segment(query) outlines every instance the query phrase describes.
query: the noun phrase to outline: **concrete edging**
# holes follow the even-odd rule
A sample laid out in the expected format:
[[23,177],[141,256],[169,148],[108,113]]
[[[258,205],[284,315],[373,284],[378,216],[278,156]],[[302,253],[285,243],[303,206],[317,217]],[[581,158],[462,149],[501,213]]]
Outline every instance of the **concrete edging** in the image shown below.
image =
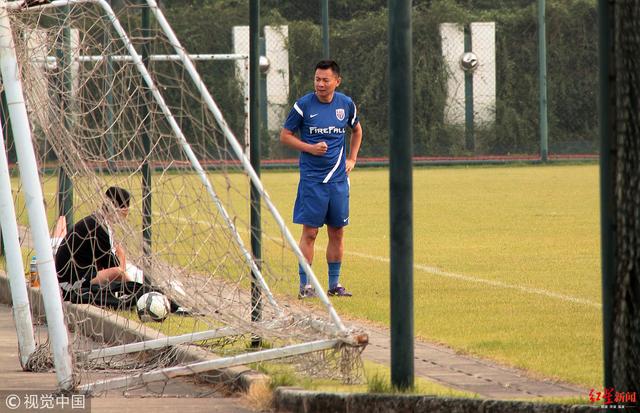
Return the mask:
[[287,387],[281,387],[275,390],[274,399],[275,412],[326,413],[355,413],[400,412],[425,413],[469,413],[473,412],[492,413],[578,413],[597,412],[601,411],[600,406],[573,405],[480,399],[450,398],[431,396],[360,393],[326,393]]

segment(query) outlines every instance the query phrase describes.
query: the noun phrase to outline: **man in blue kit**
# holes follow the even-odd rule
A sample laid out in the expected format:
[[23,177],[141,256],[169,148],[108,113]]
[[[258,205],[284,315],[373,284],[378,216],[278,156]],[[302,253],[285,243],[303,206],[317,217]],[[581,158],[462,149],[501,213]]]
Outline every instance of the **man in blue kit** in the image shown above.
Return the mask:
[[[314,246],[319,228],[326,224],[329,240],[326,252],[326,258],[328,263],[329,283],[328,295],[333,296],[353,296],[339,282],[340,271],[343,254],[343,243],[344,227],[349,223],[349,173],[354,168],[362,140],[362,128],[359,121],[355,104],[350,97],[335,91],[341,81],[339,65],[331,60],[323,60],[316,65],[314,83],[315,92],[307,94],[296,101],[286,120],[280,135],[281,143],[300,151],[299,165],[300,171],[300,180],[294,208],[293,221],[303,226],[299,247],[311,266],[314,255]],[[299,265],[300,286],[298,298],[308,298],[316,295],[314,288],[308,284],[306,273]],[[350,153],[346,155],[346,127],[351,128]],[[299,138],[294,134],[299,131]]]

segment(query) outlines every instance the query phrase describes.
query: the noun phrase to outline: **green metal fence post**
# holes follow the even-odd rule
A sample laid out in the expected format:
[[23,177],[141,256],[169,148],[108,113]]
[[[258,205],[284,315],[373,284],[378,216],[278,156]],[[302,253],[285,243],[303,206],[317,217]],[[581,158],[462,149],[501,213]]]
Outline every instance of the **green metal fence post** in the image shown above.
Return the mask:
[[322,25],[323,47],[323,59],[330,59],[330,50],[329,27],[329,6],[328,8],[329,0],[321,0],[321,7]]
[[[106,114],[107,123],[108,128],[106,134],[106,145],[108,160],[108,169],[112,170],[116,167],[113,159],[115,151],[114,150],[114,135],[113,130],[114,114],[113,112],[114,98],[112,90],[112,83],[114,75],[114,71],[112,55],[111,39],[109,33],[105,32],[104,36],[105,46],[105,53],[106,60],[104,86],[105,84]],[[106,0],[111,7],[112,2],[111,0]],[[108,23],[108,18],[105,15],[104,19]]]
[[[151,140],[149,134],[149,130],[151,126],[151,122],[149,118],[149,110],[146,105],[142,105],[140,109],[140,117],[145,120],[141,133],[141,139],[143,145],[144,159],[141,170],[142,174],[142,221],[143,243],[143,253],[146,258],[150,257],[152,250],[152,187],[151,166],[149,160],[151,149]],[[150,20],[150,11],[146,2],[141,0],[142,8],[141,25],[143,42],[141,48],[141,56],[145,67],[149,68],[150,56],[151,53],[150,48],[151,37]],[[147,89],[145,101],[149,102],[153,102],[153,97],[151,91]]]
[[[260,89],[258,94],[259,98],[259,106],[260,114],[259,118],[260,126],[260,135],[264,134],[266,136],[268,133],[268,128],[267,121],[268,123],[267,80],[267,70],[261,70],[259,64],[259,78],[260,80],[259,85]],[[260,36],[260,29],[258,29],[259,45],[259,51],[258,56],[266,56],[266,39],[264,36]],[[254,141],[251,139],[250,143]]]
[[390,250],[391,254],[390,273],[391,351],[391,378],[393,387],[404,389],[413,387],[414,383],[413,309],[413,229],[412,198],[412,115],[413,111],[412,80],[412,45],[411,0],[389,0],[389,64],[390,148]]
[[[465,147],[467,151],[474,152],[475,148],[474,114],[473,75],[473,71],[468,69],[465,73]],[[464,28],[464,49],[465,53],[472,52],[472,40],[470,27],[467,23]]]
[[[250,95],[250,162],[257,175],[260,176],[260,68],[259,64],[260,50],[260,7],[259,0],[250,0],[250,38],[249,71],[250,81],[249,85]],[[250,200],[251,206],[251,246],[253,255],[259,270],[261,267],[261,224],[260,195],[258,189],[251,182]],[[251,320],[255,322],[260,321],[262,313],[261,291],[255,275],[252,271],[251,288]],[[251,343],[253,347],[258,347],[262,344],[260,337],[252,336]]]
[[7,153],[8,162],[11,164],[16,162],[15,150],[10,150],[11,147],[13,147],[13,136],[11,128],[11,120],[9,116],[8,109],[8,105],[6,100],[6,96],[4,90],[0,92],[0,122],[2,122],[3,131],[2,138],[5,139],[5,146]]
[[613,313],[615,294],[615,273],[616,263],[615,240],[616,236],[615,201],[614,191],[615,187],[615,174],[614,167],[616,160],[615,140],[612,135],[615,119],[615,89],[611,86],[615,84],[614,59],[612,51],[614,46],[612,37],[613,15],[609,0],[598,0],[599,51],[599,102],[600,138],[601,142],[600,151],[600,190],[602,277],[603,350],[604,378],[604,388],[613,388]]
[[[68,109],[71,104],[70,100],[70,96],[72,92],[72,77],[70,67],[72,63],[71,58],[71,29],[65,21],[62,33],[62,50],[57,49],[58,60],[62,68],[63,77],[62,82],[61,108],[64,120],[65,129],[71,128],[73,120],[70,116]],[[59,165],[58,170],[58,191],[57,195],[58,211],[59,216],[65,216],[67,228],[69,232],[74,224],[73,213],[73,183],[63,167]],[[70,10],[68,5],[63,7],[64,14],[68,16]]]
[[547,162],[548,158],[548,127],[547,74],[546,47],[546,34],[545,11],[546,7],[545,0],[538,0],[537,8],[538,10],[538,43],[539,85],[539,122],[540,144],[540,157],[543,162]]

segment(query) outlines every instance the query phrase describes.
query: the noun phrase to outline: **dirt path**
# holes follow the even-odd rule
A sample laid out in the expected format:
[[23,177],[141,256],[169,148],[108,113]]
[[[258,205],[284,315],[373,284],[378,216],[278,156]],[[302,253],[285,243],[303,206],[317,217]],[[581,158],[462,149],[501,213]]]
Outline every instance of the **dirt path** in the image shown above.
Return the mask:
[[[477,358],[456,354],[453,350],[434,344],[416,340],[414,344],[414,365],[415,375],[455,389],[475,393],[484,398],[499,399],[528,399],[558,397],[588,397],[588,390],[573,385],[546,380],[535,379],[529,376],[525,372],[499,365],[493,362]],[[369,332],[370,344],[363,353],[363,358],[379,363],[390,366],[390,339],[389,330],[375,327],[363,326]]]

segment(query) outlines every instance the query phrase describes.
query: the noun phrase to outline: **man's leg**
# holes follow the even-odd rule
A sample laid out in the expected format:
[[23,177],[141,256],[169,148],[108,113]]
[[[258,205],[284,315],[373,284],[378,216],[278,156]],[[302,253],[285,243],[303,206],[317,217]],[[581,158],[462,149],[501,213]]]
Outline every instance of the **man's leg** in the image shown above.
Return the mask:
[[[318,233],[318,228],[305,225],[304,224],[299,245],[302,253],[306,259],[309,265],[311,265],[313,261],[314,255],[314,249],[315,241],[317,237]],[[308,283],[307,274],[299,263],[300,289],[303,290]]]
[[339,296],[352,296],[339,283],[340,271],[344,248],[343,242],[344,234],[344,227],[349,223],[349,183],[346,181],[332,184],[330,188],[331,192],[327,220],[328,236],[329,240],[326,253],[326,257],[328,265],[329,287],[328,295]]
[[335,289],[339,282],[340,268],[344,250],[343,241],[344,227],[337,227],[327,226],[327,231],[329,240],[326,253],[326,257],[329,269],[329,289]]
[[339,279],[344,247],[343,243],[344,227],[337,227],[327,226],[328,236],[329,240],[327,248],[326,255],[328,265],[329,285],[329,295],[342,296],[351,296],[352,294],[346,291],[339,283]]
[[342,260],[344,248],[343,241],[344,227],[333,227],[327,224],[327,231],[329,240],[327,248],[326,253],[327,262],[341,262]]
[[[299,246],[309,265],[313,263],[315,241],[320,227],[323,226],[327,211],[329,200],[327,187],[323,184],[301,180],[298,187],[298,193],[295,201],[293,219],[294,223],[303,225],[302,233]],[[301,264],[299,266],[300,286],[298,298],[307,298],[316,296],[314,288],[308,285],[308,277]]]

